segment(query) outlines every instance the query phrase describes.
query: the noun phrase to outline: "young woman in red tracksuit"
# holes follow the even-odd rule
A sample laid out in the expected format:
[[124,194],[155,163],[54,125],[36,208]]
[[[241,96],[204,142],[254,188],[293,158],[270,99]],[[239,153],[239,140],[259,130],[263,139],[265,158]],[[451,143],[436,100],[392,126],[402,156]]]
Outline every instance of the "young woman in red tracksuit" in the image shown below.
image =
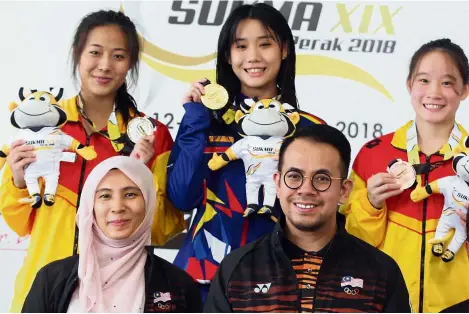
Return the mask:
[[377,247],[395,259],[402,271],[410,293],[413,312],[438,312],[461,302],[469,298],[469,264],[468,253],[464,246],[457,252],[451,262],[445,262],[432,254],[432,245],[427,242],[434,237],[438,221],[442,213],[444,201],[442,194],[433,194],[422,201],[412,202],[410,195],[414,188],[401,189],[401,185],[394,176],[386,171],[388,165],[394,158],[410,162],[416,171],[417,184],[422,186],[442,177],[454,175],[451,159],[457,146],[463,146],[467,131],[459,124],[455,122],[455,116],[461,101],[465,99],[469,92],[469,67],[468,60],[462,49],[448,39],[439,39],[425,44],[412,56],[407,82],[407,86],[416,118],[394,132],[373,140],[364,145],[354,161],[351,177],[354,182],[354,190],[347,204],[340,209],[347,215],[346,227],[348,232]]
[[79,95],[59,103],[66,112],[68,120],[61,129],[84,145],[93,146],[97,153],[97,159],[86,161],[80,157],[73,163],[61,162],[60,175],[54,205],[33,209],[30,204],[19,204],[17,200],[29,197],[24,180],[24,167],[34,161],[35,155],[33,148],[20,141],[12,142],[11,151],[7,159],[9,165],[5,168],[0,193],[0,207],[1,213],[7,224],[20,236],[30,235],[30,242],[25,260],[16,279],[14,297],[10,311],[19,312],[38,270],[46,264],[78,253],[78,233],[75,222],[76,213],[83,184],[91,170],[104,159],[120,154],[138,158],[151,169],[156,183],[157,205],[152,233],[152,243],[164,244],[171,235],[183,229],[183,216],[173,208],[166,198],[166,164],[173,142],[167,127],[158,121],[153,121],[156,125],[156,130],[153,135],[141,138],[135,145],[110,140],[125,133],[129,121],[136,116],[141,115],[134,100],[127,90],[126,77],[130,76],[135,82],[138,75],[139,58],[141,47],[134,23],[121,12],[109,11],[98,11],[85,16],[80,23],[74,36],[72,47],[73,72],[78,74],[81,83]]

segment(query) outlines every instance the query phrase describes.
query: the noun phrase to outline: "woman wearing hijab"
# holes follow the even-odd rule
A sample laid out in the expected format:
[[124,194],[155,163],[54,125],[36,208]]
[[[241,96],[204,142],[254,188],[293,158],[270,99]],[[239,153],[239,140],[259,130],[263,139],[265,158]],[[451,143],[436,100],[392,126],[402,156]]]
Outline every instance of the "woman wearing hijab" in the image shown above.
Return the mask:
[[79,231],[79,248],[80,254],[50,263],[40,270],[24,303],[23,312],[202,312],[202,307],[199,290],[190,276],[176,266],[153,254],[153,248],[144,246],[150,245],[151,225],[156,203],[155,188],[151,171],[139,160],[122,156],[116,156],[103,161],[93,169],[86,181],[81,196],[77,217]]

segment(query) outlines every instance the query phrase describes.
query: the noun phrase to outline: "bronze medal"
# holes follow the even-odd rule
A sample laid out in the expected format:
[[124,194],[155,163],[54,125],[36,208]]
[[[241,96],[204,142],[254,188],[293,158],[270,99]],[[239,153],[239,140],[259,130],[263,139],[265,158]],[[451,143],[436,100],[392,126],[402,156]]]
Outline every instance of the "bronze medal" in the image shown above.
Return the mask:
[[399,184],[401,184],[401,189],[403,190],[411,187],[415,183],[416,179],[416,172],[413,166],[408,162],[398,159],[397,161],[387,168],[387,171],[394,176]]

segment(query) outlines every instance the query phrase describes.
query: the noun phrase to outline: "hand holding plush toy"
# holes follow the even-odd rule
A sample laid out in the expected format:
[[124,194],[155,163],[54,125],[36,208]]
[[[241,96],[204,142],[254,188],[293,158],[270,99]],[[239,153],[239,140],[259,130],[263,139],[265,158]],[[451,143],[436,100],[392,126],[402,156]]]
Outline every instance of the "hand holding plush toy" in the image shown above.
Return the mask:
[[[20,100],[23,101],[19,105],[15,103],[11,103],[9,107],[11,114],[11,122],[14,127],[20,129],[15,136],[16,139],[21,139],[25,140],[26,144],[34,147],[36,158],[33,162],[26,166],[24,170],[24,177],[27,188],[31,197],[19,200],[22,203],[30,203],[33,208],[39,208],[42,203],[42,199],[38,180],[41,176],[45,181],[44,203],[48,206],[54,205],[55,199],[55,195],[58,183],[60,162],[62,158],[62,154],[64,150],[69,150],[75,152],[87,160],[95,159],[97,155],[92,146],[86,147],[70,136],[62,132],[59,127],[67,121],[66,112],[57,105],[63,93],[62,87],[56,96],[51,93],[53,89],[51,87],[50,92],[33,90],[26,95],[23,88],[20,88],[19,93]],[[10,151],[10,145],[5,145],[0,151],[0,169],[2,168]]]
[[[459,209],[465,214],[467,213],[467,207],[469,204],[469,157],[464,153],[460,153],[453,158],[452,164],[456,175],[442,178],[434,181],[424,187],[420,186],[415,189],[411,194],[411,199],[415,202],[421,201],[434,193],[439,193],[444,195],[445,201],[442,214],[438,223],[436,230],[435,237],[428,242],[432,245],[432,253],[436,256],[441,256],[443,261],[448,262],[454,259],[455,254],[465,242],[467,238],[467,233],[464,227],[460,222],[460,219],[456,211]],[[444,244],[449,238],[451,229],[455,229],[455,233],[446,250],[443,249]]]
[[[279,150],[284,138],[292,135],[296,129],[296,125],[299,121],[300,117],[293,107],[286,103],[283,104],[274,99],[264,99],[257,102],[251,99],[246,99],[245,103],[251,108],[245,112],[238,110],[235,115],[235,120],[239,128],[239,134],[244,137],[234,144],[222,154],[214,154],[208,165],[211,170],[217,170],[225,166],[231,161],[238,159],[243,159],[246,173],[246,189],[247,207],[243,216],[246,217],[255,212],[259,214],[271,214],[276,198],[276,189],[273,174],[277,171]],[[259,190],[262,185],[264,189],[264,196],[263,205],[259,210]]]

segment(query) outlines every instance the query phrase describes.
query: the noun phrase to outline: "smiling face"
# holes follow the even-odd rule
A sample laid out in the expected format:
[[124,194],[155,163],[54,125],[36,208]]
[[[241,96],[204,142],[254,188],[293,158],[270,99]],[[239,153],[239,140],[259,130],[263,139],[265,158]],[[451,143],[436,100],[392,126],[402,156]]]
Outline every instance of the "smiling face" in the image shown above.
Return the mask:
[[407,81],[407,87],[410,93],[412,105],[417,115],[417,120],[423,121],[434,124],[449,124],[454,123],[456,111],[459,108],[460,102],[466,98],[469,90],[467,85],[463,85],[463,80],[457,67],[453,60],[448,54],[441,51],[433,51],[424,55],[421,59],[412,76],[411,81]]
[[286,56],[279,44],[268,29],[267,30],[259,20],[247,18],[240,22],[237,28],[235,40],[231,47],[229,62],[231,64],[233,71],[240,81],[241,85],[241,92],[250,97],[265,97],[266,94],[272,97],[277,94],[276,79],[280,69],[282,58]]
[[[310,177],[318,173],[328,174],[330,177],[337,178],[341,177],[342,164],[339,152],[332,146],[328,144],[311,141],[299,138],[294,140],[286,150],[284,154],[284,161],[282,165],[281,173],[276,173],[274,176],[277,188],[277,194],[283,211],[286,217],[286,228],[295,229],[301,231],[315,231],[325,228],[334,228],[335,224],[335,218],[339,202],[344,203],[347,199],[352,187],[351,181],[347,179],[343,180],[333,179],[329,188],[325,191],[319,192],[314,188]],[[298,189],[292,189],[286,186],[285,181],[285,174],[291,170],[296,170],[305,176],[303,184]]]
[[116,240],[125,239],[129,237],[136,231],[143,221],[145,217],[145,201],[142,193],[136,184],[132,181],[120,170],[110,170],[98,185],[95,196],[94,208],[94,212],[97,225],[104,233],[108,238]]
[[103,97],[115,95],[118,89],[125,81],[126,77],[131,65],[128,50],[127,38],[119,26],[115,25],[97,26],[89,32],[78,65],[78,71],[80,76],[82,93],[96,97]]

